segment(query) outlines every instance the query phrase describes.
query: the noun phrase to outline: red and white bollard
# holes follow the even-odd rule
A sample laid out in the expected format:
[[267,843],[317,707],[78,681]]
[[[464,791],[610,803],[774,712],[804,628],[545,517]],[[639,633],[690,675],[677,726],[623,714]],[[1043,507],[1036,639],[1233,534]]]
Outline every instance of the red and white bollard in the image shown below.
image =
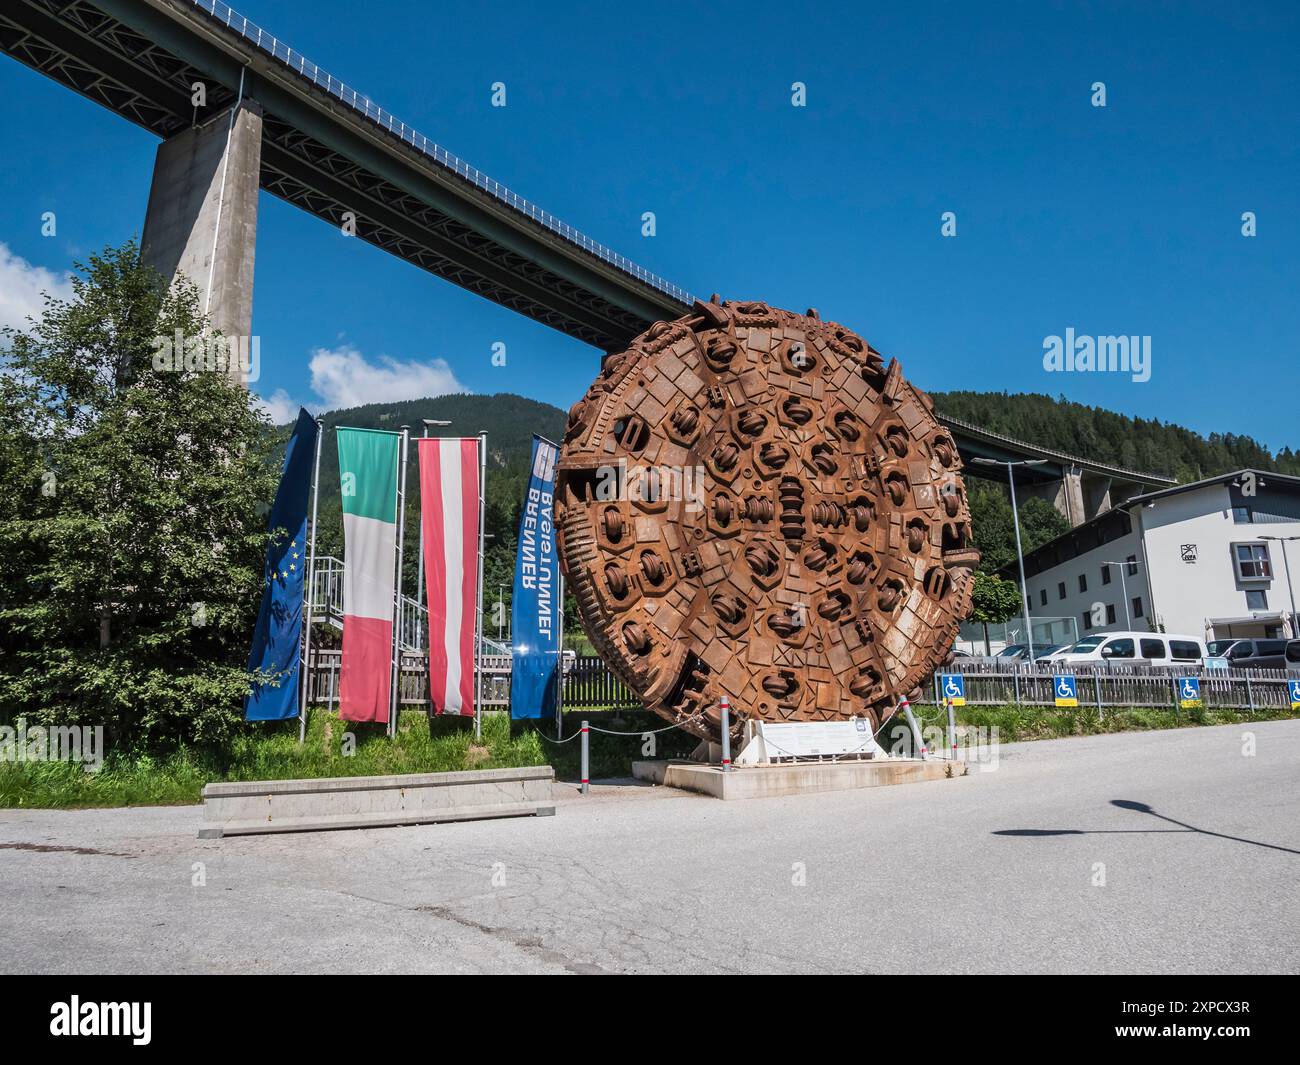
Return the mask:
[[721,734],[722,756],[722,768],[724,772],[732,771],[730,748],[729,725],[730,709],[728,696],[724,693],[720,699]]
[[921,731],[912,712],[909,700],[904,696],[900,704],[914,736],[915,742],[921,759],[926,761],[928,754]]
[[584,719],[581,723],[581,775],[580,794],[587,794],[589,790],[589,729],[588,722]]

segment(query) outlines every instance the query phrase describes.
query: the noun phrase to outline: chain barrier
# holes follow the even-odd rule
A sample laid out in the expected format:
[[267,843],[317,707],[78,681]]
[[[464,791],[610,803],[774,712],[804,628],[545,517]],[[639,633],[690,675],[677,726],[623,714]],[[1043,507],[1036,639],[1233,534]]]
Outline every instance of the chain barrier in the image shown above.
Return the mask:
[[609,735],[641,737],[647,735],[652,735],[668,731],[682,726],[704,715],[704,711],[700,711],[679,722],[673,723],[659,729],[635,731],[629,732],[603,729],[596,726],[588,726],[592,731]]
[[547,736],[539,729],[534,733],[544,741],[558,746],[571,741],[577,738],[581,735],[581,729],[567,737],[558,739],[553,739]]
[[[679,722],[670,724],[662,728],[632,731],[622,731],[605,729],[592,725],[587,726],[590,731],[610,735],[619,736],[640,737],[662,733],[682,726],[704,715],[704,711],[700,711]],[[581,728],[568,737],[553,739],[547,736],[539,729],[536,734],[546,742],[558,745],[569,742],[582,734]]]

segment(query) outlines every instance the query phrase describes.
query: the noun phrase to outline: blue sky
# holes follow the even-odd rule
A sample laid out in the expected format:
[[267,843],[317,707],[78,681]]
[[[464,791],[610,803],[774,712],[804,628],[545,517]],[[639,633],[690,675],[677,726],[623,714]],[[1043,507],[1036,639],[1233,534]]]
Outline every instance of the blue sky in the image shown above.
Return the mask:
[[[924,388],[1047,392],[1125,412],[1300,448],[1295,416],[1300,305],[1300,6],[1289,4],[975,4],[521,5],[372,0],[367,5],[240,0],[237,9],[444,146],[601,242],[704,297],[758,298],[799,311],[809,306],[858,330]],[[261,194],[253,330],[262,340],[262,394],[324,406],[419,395],[448,383],[476,392],[515,391],[566,407],[582,394],[598,366],[597,352],[396,260],[265,194]],[[11,60],[0,58],[0,142],[7,148],[0,188],[0,319],[22,310],[30,286],[57,281],[78,256],[141,231],[156,139]],[[1043,371],[1043,339],[1070,329],[1081,335],[1151,335],[1152,378]],[[492,82],[506,82],[508,107],[490,107]],[[41,237],[41,213],[56,211],[58,236]],[[807,84],[807,107],[791,107],[792,82]],[[956,213],[957,237],[940,236],[942,212]],[[1258,236],[1241,236],[1242,212],[1256,213]],[[656,213],[657,236],[641,237],[642,212]],[[491,366],[493,343],[506,343],[507,367]],[[1106,83],[1106,108],[1090,105],[1095,81]]]

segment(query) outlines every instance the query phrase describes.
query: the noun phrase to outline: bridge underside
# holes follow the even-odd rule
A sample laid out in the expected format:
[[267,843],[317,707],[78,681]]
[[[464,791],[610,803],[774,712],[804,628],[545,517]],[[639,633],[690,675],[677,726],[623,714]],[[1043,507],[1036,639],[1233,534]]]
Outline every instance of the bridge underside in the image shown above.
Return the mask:
[[[357,237],[470,291],[606,351],[622,350],[652,323],[685,315],[693,301],[688,294],[598,246],[479,174],[421,139],[421,151],[411,130],[331,78],[259,29],[256,43],[186,0],[7,0],[0,14],[0,50],[163,139],[145,227],[147,258],[165,271],[178,265],[210,296],[212,320],[229,336],[249,333],[258,186],[341,229],[350,222]],[[1042,460],[1042,465],[1016,467],[1017,491],[1047,498],[1075,526],[1143,491],[1170,485],[1173,479],[1105,465],[1027,444],[939,415],[954,437],[969,474],[1006,481],[1006,466],[979,465],[972,460]],[[196,82],[206,88],[201,107],[192,102]]]
[[[1075,527],[1093,519],[1139,494],[1176,483],[1172,477],[1129,470],[1062,453],[996,434],[959,420],[946,417],[940,411],[939,419],[952,433],[965,466],[964,475],[1008,483],[1007,462],[1035,461],[1036,465],[1020,465],[1015,468],[1016,491],[1020,498],[1045,498]],[[976,460],[990,460],[997,465]]]
[[[264,108],[259,186],[340,228],[349,214],[355,217],[355,235],[446,280],[599,348],[618,350],[651,322],[684,314],[688,305],[592,256],[506,204],[498,202],[455,172],[435,165],[399,137],[357,115],[318,86],[241,39],[191,5],[159,0],[12,0],[0,13],[0,50],[167,141],[222,114],[235,104],[243,74],[243,94]],[[192,106],[193,84],[206,86],[205,106]]]

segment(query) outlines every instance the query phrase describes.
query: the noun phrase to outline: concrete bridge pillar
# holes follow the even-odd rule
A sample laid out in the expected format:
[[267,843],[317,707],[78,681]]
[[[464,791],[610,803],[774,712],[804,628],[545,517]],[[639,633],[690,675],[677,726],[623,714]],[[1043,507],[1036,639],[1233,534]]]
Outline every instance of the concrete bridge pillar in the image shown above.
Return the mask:
[[1116,478],[1109,475],[1072,468],[1065,470],[1059,480],[1024,484],[1017,482],[1017,491],[1025,498],[1035,497],[1045,499],[1075,527],[1093,519],[1121,505],[1134,496],[1148,490],[1151,486],[1141,482]]
[[1064,471],[1062,478],[1057,481],[1017,486],[1018,491],[1023,492],[1025,496],[1045,499],[1053,505],[1056,510],[1070,522],[1071,527],[1076,527],[1088,519],[1091,515],[1086,514],[1081,471],[1074,469]]
[[[170,280],[183,275],[198,288],[200,308],[207,314],[213,327],[229,338],[246,338],[251,348],[251,315],[262,131],[262,110],[255,102],[245,100],[201,126],[186,129],[158,147],[142,240],[142,260]],[[236,370],[230,378],[247,385],[246,374]]]
[[1081,492],[1085,509],[1085,520],[1090,520],[1112,509],[1112,480],[1109,476],[1083,474],[1080,479]]

